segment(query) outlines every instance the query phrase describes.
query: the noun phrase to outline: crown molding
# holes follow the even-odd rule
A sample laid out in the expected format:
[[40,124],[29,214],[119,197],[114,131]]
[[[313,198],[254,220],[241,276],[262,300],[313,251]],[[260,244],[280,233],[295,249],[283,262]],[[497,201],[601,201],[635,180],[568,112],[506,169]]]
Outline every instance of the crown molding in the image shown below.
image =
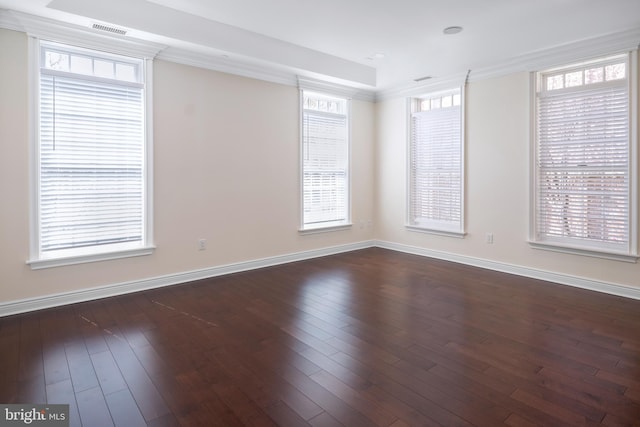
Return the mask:
[[376,92],[376,101],[382,101],[395,98],[420,96],[428,93],[460,87],[464,84],[468,73],[466,72],[443,77],[439,77],[431,79],[424,83],[416,83],[393,88]]
[[153,58],[161,51],[167,47],[164,45],[110,33],[101,33],[97,30],[46,18],[14,11],[2,10],[0,14],[0,27],[25,32],[30,36],[42,39],[64,43],[80,47],[95,49],[118,54],[146,58]]
[[[89,28],[10,10],[0,10],[0,28],[25,32],[32,36],[110,52],[140,57],[159,59],[285,85],[300,87],[301,83],[309,89],[339,94],[363,101],[374,102],[401,97],[417,96],[430,92],[459,86],[465,81],[466,71],[443,77],[436,77],[426,82],[402,85],[383,90],[361,89],[352,86],[337,84],[320,78],[301,76],[299,71],[289,70],[269,64],[255,63],[222,57],[218,54],[200,52],[195,49],[173,47],[115,34],[103,34]],[[591,59],[598,56],[627,52],[638,48],[640,43],[640,27],[556,46],[548,49],[528,52],[495,64],[470,70],[469,81],[478,81],[518,72],[529,72],[575,62]]]
[[[222,56],[218,53],[209,53],[185,48],[171,47],[115,34],[102,34],[93,29],[14,11],[0,10],[0,28],[24,32],[33,37],[126,55],[158,59],[274,83],[298,87],[300,79],[299,72],[282,70],[275,66],[268,64],[250,63]],[[314,82],[316,89],[342,94],[348,93],[350,98],[371,102],[375,100],[375,92],[304,77],[305,81]]]
[[370,102],[375,102],[375,92],[303,76],[298,75],[293,72],[288,72],[272,67],[255,64],[245,63],[238,60],[230,59],[217,54],[200,53],[181,48],[169,47],[158,54],[155,59],[167,61],[240,76],[289,86],[302,87],[306,89],[332,93],[353,99]]
[[25,30],[21,23],[17,20],[15,16],[15,12],[12,12],[6,9],[0,9],[0,28],[17,31],[25,32]]
[[297,85],[299,89],[328,93],[352,99],[370,102],[374,102],[376,98],[375,92],[325,81],[301,76],[297,76]]
[[278,70],[274,67],[262,66],[245,63],[218,55],[203,53],[181,48],[170,47],[157,54],[156,59],[222,72],[284,85],[297,86],[296,74]]
[[[469,81],[476,81],[499,77],[518,72],[530,72],[594,58],[600,56],[623,53],[638,49],[640,42],[640,27],[586,39],[576,42],[555,46],[551,48],[525,53],[493,65],[470,70]],[[434,78],[424,85],[410,84],[376,92],[376,101],[382,101],[393,98],[415,96],[425,92],[440,89],[456,82],[463,74],[439,78]]]

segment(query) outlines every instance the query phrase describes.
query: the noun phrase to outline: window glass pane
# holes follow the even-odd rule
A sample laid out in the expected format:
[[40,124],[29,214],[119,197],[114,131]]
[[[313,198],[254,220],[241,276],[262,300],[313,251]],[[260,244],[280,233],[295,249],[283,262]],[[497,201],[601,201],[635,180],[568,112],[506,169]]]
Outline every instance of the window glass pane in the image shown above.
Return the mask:
[[[632,162],[630,152],[630,100],[628,86],[607,82],[626,78],[626,62],[611,64],[612,59],[604,58],[599,64],[595,61],[576,70],[580,65],[567,66],[567,72],[546,77],[545,90],[539,91],[536,104],[537,125],[535,144],[535,175],[537,179],[535,188],[534,237],[536,241],[561,246],[608,252],[629,252],[631,209],[629,195],[636,192],[629,173]],[[561,88],[559,76],[565,76],[565,86],[574,89],[547,96],[544,91]]]
[[426,111],[430,110],[430,100],[428,99],[426,100],[421,100],[420,103],[420,111]]
[[565,76],[565,83],[566,87],[570,87],[581,86],[583,83],[582,79],[583,75],[583,71],[575,71],[577,72],[567,73]]
[[585,84],[589,84],[602,82],[604,79],[604,72],[603,67],[596,67],[598,68],[593,68],[585,70]]
[[94,62],[94,70],[95,76],[113,79],[114,77],[114,66],[113,62],[109,61],[97,60],[97,58]]
[[564,75],[560,74],[561,75],[549,76],[547,78],[547,84],[546,88],[547,90],[551,90],[562,89],[564,86]]
[[349,195],[348,186],[349,143],[348,130],[347,103],[345,99],[332,98],[322,95],[303,92],[302,153],[302,191],[303,229],[312,229],[345,224],[349,221],[348,199]]
[[46,51],[45,56],[45,68],[62,71],[69,71],[69,55],[51,51]]
[[71,57],[71,64],[70,71],[74,73],[88,75],[93,75],[92,60],[89,58],[81,56],[73,55]]
[[463,231],[462,193],[463,171],[461,96],[461,92],[456,92],[432,97],[420,102],[432,108],[412,113],[411,118],[409,160],[410,164],[409,189],[409,225],[419,228],[443,232],[459,233]]
[[[116,61],[100,58],[104,53],[82,49],[69,47],[67,52],[58,53],[49,49],[50,43],[42,42],[41,47],[46,66],[40,70],[39,101],[39,146],[37,163],[38,225],[38,257],[53,258],[76,255],[90,255],[122,249],[141,248],[145,242],[145,212],[144,201],[145,141],[144,88],[140,85],[124,84],[114,78]],[[133,78],[136,66],[123,62],[122,77]],[[97,76],[111,79],[101,80],[84,76]]]
[[625,71],[625,63],[619,64],[609,65],[605,67],[605,77],[607,81],[622,79],[626,78]]
[[116,73],[115,78],[119,80],[133,82],[137,81],[136,71],[136,67],[130,64],[116,63]]

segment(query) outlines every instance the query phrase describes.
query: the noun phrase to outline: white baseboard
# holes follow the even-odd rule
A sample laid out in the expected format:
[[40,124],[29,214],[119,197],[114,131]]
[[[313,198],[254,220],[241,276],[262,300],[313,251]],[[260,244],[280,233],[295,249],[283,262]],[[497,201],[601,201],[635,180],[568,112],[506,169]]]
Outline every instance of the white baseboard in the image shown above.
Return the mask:
[[43,309],[55,307],[125,294],[184,283],[234,273],[246,271],[298,261],[320,257],[372,247],[374,241],[364,241],[355,243],[318,249],[264,258],[174,274],[98,287],[94,288],[15,301],[0,303],[0,317]]
[[610,294],[640,300],[640,288],[634,288],[525,267],[472,257],[384,241],[376,241],[372,240],[282,255],[230,264],[192,271],[127,282],[71,292],[0,303],[0,317],[70,304],[82,302],[184,283],[234,273],[294,262],[372,247],[376,247],[459,263],[507,273]]
[[622,285],[604,282],[531,268],[462,255],[438,251],[407,245],[383,241],[375,241],[374,246],[401,252],[449,261],[517,275],[575,287],[640,300],[640,288],[634,288]]

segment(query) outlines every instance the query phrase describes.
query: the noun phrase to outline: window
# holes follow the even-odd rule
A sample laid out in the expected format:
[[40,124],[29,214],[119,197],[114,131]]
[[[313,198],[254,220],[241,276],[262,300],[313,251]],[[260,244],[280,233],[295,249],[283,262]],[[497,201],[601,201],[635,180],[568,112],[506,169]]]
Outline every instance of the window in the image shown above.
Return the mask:
[[410,100],[411,110],[410,121],[409,168],[408,228],[458,236],[462,236],[464,232],[463,205],[464,160],[463,131],[463,102],[461,89],[454,89]]
[[349,201],[349,103],[347,99],[333,97],[317,93],[302,91],[302,205],[302,230],[317,229],[350,225]]
[[32,268],[47,266],[47,260],[87,261],[97,254],[143,254],[135,251],[148,251],[150,237],[147,178],[148,174],[145,102],[145,64],[142,60],[41,41],[39,45],[38,124],[35,165],[35,239],[32,243]]
[[631,112],[631,62],[628,54],[537,73],[535,146],[534,155],[534,211],[532,237],[533,243],[582,250],[586,253],[593,252],[633,255],[635,251],[635,233],[631,219],[634,208],[631,195],[635,193],[636,180],[631,175],[635,167],[632,155],[634,151],[630,117],[637,117],[635,112]]

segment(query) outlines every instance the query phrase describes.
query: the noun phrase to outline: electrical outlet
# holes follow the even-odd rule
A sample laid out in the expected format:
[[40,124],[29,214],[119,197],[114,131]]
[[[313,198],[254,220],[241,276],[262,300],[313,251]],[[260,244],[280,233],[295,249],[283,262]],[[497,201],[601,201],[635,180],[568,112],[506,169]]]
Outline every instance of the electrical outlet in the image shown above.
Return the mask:
[[487,232],[485,236],[485,240],[487,244],[493,244],[494,242],[494,237],[493,233]]
[[206,239],[202,239],[202,238],[198,240],[198,250],[201,251],[206,250]]

